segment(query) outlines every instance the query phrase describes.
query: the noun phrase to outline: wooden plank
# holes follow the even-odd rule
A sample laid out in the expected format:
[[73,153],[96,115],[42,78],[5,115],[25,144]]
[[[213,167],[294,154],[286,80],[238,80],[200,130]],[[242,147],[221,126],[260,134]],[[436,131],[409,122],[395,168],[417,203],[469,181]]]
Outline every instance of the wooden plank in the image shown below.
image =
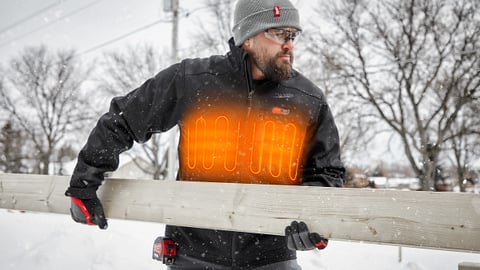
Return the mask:
[[[297,186],[258,185],[218,183],[107,179],[99,191],[108,218],[138,220],[185,226],[283,235],[285,226],[293,220],[303,220],[309,225],[310,229],[333,239],[347,240],[441,249],[480,252],[480,198],[478,194],[421,192],[369,189],[328,188]],[[64,195],[70,177],[11,174],[0,174],[0,208],[69,214],[69,200]]]
[[458,267],[458,270],[480,270],[480,263],[464,262],[462,263],[460,263]]

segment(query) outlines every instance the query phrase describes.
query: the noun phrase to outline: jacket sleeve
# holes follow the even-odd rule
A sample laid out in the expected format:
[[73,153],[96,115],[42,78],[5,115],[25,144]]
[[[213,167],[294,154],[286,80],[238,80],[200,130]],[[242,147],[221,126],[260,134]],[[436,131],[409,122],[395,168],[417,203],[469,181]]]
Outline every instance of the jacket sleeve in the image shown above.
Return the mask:
[[180,63],[166,69],[147,81],[143,85],[124,96],[112,99],[109,111],[100,118],[89,136],[87,142],[79,153],[77,163],[71,178],[70,185],[66,192],[67,196],[87,199],[96,197],[96,191],[104,179],[104,173],[118,168],[120,154],[132,147],[134,141],[142,143],[150,139],[153,133],[165,131],[173,127],[177,121],[179,112],[177,106],[178,90]]
[[321,104],[318,119],[318,123],[314,132],[303,173],[303,185],[334,187],[343,187],[345,169],[341,159],[339,138],[338,131],[328,104],[324,103]]

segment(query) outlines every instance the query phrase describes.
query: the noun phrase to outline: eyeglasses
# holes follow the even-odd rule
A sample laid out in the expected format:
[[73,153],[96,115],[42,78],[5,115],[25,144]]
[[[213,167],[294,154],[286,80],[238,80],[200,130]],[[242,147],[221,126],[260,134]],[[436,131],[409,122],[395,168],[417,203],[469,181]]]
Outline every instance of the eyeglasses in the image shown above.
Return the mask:
[[270,28],[266,30],[265,31],[265,37],[279,44],[283,44],[289,41],[290,39],[294,44],[297,40],[295,39],[301,34],[301,30],[291,30],[279,28]]

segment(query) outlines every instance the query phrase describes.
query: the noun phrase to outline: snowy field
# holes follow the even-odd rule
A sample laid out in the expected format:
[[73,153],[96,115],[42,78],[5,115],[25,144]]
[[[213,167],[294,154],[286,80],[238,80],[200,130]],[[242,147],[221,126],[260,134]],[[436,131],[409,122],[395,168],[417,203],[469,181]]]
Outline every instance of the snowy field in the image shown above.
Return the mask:
[[[117,220],[109,220],[109,227],[106,231],[102,231],[97,228],[74,223],[69,216],[43,213],[25,213],[0,209],[0,270],[52,270],[57,269],[80,270],[133,270],[166,269],[160,262],[151,260],[151,249],[153,241],[157,236],[162,235],[164,226],[160,224]],[[460,262],[475,262],[480,263],[480,254],[475,254],[433,250],[406,248],[401,249],[401,261],[398,247],[390,246],[332,241],[325,251],[298,252],[299,262],[305,270],[321,269],[336,270],[352,269],[383,270],[409,269],[416,270],[452,270],[457,269]]]

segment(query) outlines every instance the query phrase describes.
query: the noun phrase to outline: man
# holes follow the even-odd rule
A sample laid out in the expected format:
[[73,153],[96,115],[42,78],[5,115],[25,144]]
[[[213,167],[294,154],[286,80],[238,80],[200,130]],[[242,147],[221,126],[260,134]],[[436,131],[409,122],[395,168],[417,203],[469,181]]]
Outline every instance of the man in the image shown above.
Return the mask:
[[[78,222],[97,225],[103,229],[108,227],[102,206],[96,195],[96,191],[103,181],[103,173],[117,169],[119,154],[132,146],[133,142],[146,142],[154,132],[163,132],[178,124],[180,129],[178,181],[212,181],[246,183],[304,185],[341,187],[343,183],[344,168],[340,160],[338,132],[329,108],[321,91],[311,82],[292,68],[294,43],[301,30],[297,9],[287,0],[238,0],[234,13],[233,38],[229,41],[231,50],[227,55],[200,59],[187,59],[162,71],[126,96],[113,98],[109,112],[101,117],[81,152],[66,195],[72,197],[71,217]],[[177,259],[170,269],[301,269],[296,262],[296,250],[306,250],[325,247],[328,240],[308,231],[306,223],[293,221],[286,229],[286,237],[172,226],[166,226],[165,235],[177,244]]]

